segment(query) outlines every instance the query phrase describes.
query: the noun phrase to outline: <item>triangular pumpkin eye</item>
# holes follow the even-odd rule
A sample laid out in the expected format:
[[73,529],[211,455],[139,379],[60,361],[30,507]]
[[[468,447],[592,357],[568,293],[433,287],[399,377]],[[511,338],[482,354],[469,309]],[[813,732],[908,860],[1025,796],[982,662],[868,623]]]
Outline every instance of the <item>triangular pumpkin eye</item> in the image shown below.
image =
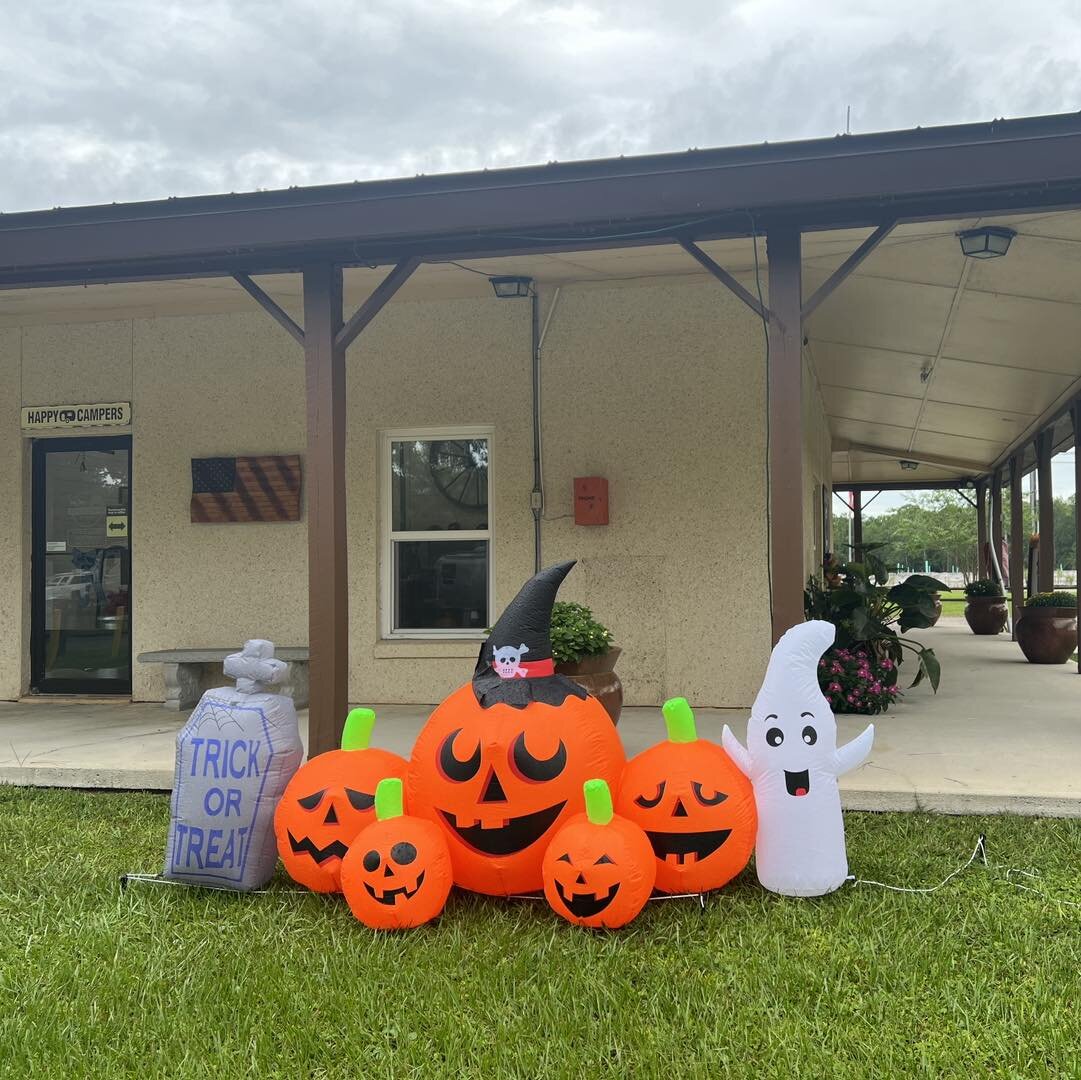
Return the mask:
[[557,861],[563,861],[569,863],[572,861],[568,852],[558,857]]
[[614,860],[613,860],[606,854],[602,854],[601,857],[596,860],[595,865],[610,864],[614,864]]
[[350,803],[354,809],[361,811],[371,809],[374,805],[375,800],[374,795],[347,788],[345,788],[345,792]]
[[325,794],[325,788],[308,796],[298,799],[299,805],[306,810],[312,810],[316,808]]

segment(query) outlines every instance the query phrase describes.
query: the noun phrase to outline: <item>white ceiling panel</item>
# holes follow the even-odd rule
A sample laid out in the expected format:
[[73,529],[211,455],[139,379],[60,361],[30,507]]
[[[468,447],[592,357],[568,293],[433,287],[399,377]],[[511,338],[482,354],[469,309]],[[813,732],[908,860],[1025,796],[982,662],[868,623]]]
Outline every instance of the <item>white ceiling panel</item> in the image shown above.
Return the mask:
[[1020,436],[1033,419],[1033,415],[974,407],[969,405],[927,401],[920,425],[921,431],[935,432],[973,437],[995,444],[1007,443]]
[[1037,372],[1020,368],[1000,367],[943,357],[935,365],[933,378],[929,390],[929,398],[935,401],[968,404],[988,409],[1000,409],[1004,403],[1014,412],[1036,415],[1067,390],[1073,380],[1070,376]]
[[839,418],[830,420],[830,428],[835,438],[882,448],[892,451],[897,450],[903,457],[911,435],[911,428],[887,424],[881,424],[859,420]]
[[902,397],[836,386],[822,386],[821,387],[827,413],[832,417],[851,419],[911,428],[918,418],[921,402],[918,398]]
[[989,464],[1000,454],[1007,444],[1005,439],[997,442],[970,437],[925,431],[921,429],[917,435],[912,450],[917,452],[981,464]]
[[920,397],[924,391],[919,374],[930,357],[820,341],[812,339],[808,347],[812,361],[821,383],[904,396]]
[[991,292],[1081,304],[1081,242],[1019,235],[1012,241],[1007,255],[1001,258],[973,261],[967,287],[974,291]]

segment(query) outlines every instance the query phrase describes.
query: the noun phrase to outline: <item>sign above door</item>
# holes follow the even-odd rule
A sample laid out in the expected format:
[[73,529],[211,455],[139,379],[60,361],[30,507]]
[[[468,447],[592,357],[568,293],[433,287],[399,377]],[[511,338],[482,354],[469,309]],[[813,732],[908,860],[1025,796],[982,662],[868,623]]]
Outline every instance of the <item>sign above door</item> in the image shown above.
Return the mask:
[[128,426],[132,420],[131,402],[112,402],[108,403],[53,405],[24,407],[21,412],[21,426],[23,431],[61,430],[90,427],[94,428]]

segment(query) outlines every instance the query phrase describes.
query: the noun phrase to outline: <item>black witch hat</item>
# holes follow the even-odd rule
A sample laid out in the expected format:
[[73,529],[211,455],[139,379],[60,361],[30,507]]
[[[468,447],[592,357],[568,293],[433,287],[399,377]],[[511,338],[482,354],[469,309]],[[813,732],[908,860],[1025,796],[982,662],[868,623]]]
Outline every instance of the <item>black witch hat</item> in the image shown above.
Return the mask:
[[567,677],[555,673],[550,634],[551,614],[559,586],[575,564],[574,560],[547,567],[528,580],[496,622],[481,649],[472,682],[474,693],[483,709],[499,703],[522,709],[534,701],[559,706],[569,696],[585,699],[587,691]]

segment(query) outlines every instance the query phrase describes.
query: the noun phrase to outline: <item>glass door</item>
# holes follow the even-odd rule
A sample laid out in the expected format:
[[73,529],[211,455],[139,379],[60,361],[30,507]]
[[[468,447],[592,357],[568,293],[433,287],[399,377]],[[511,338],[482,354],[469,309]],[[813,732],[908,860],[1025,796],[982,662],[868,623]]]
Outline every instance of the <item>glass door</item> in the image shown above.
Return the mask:
[[35,441],[33,448],[33,489],[31,662],[32,690],[43,693],[131,693],[131,537],[130,494],[131,436],[102,438],[60,438]]

